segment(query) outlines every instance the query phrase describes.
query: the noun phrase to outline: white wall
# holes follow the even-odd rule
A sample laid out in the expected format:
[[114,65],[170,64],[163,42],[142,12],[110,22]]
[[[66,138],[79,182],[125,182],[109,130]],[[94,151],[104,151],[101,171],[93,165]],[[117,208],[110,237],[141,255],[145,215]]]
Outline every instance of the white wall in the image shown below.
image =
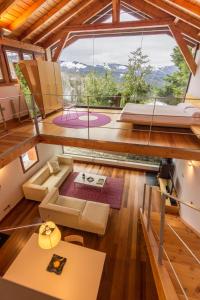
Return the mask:
[[23,198],[23,194],[21,186],[29,178],[40,168],[44,165],[46,161],[54,155],[62,153],[62,147],[56,145],[38,144],[37,147],[38,148],[39,162],[28,171],[24,174],[22,168],[19,157],[12,162],[6,166],[0,169],[0,210],[6,206],[11,203],[12,207],[19,201]]
[[[200,162],[192,161],[192,165],[191,166],[191,161],[179,160],[175,160],[176,171],[175,172],[175,178],[174,182],[176,182],[176,180],[177,176],[180,184],[180,191],[178,197],[182,200],[186,202],[188,202],[199,208],[200,208]],[[184,220],[195,229],[200,233],[200,213],[197,212],[190,208],[185,206],[186,205],[181,205],[180,210],[180,215],[183,220]]]
[[194,77],[192,74],[191,78],[187,94],[187,97],[197,98],[200,99],[200,50],[198,50],[197,52],[196,59],[197,67],[197,71]]

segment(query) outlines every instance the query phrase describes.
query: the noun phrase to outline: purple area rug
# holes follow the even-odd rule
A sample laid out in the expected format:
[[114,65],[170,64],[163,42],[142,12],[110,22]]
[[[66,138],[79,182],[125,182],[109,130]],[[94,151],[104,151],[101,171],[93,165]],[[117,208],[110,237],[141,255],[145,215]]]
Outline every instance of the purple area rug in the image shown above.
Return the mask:
[[121,205],[124,182],[122,178],[115,178],[107,177],[107,179],[104,188],[101,190],[94,187],[87,186],[83,185],[78,185],[74,186],[74,180],[78,173],[79,172],[74,172],[69,175],[67,179],[61,186],[59,190],[60,195],[68,196],[86,200],[110,204],[110,208],[120,209]]
[[[76,128],[78,129],[83,128],[87,128],[88,126],[88,113],[86,112],[72,112],[62,115],[59,116],[53,119],[53,123],[61,127],[70,128]],[[89,113],[89,127],[98,127],[103,126],[109,123],[110,123],[111,120],[109,116],[99,113],[95,113],[91,112],[93,113]]]

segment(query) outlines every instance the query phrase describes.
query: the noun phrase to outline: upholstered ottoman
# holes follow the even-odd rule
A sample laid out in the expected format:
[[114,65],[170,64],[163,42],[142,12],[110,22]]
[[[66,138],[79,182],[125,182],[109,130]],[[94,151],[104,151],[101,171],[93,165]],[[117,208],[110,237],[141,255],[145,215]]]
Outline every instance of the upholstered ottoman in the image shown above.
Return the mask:
[[108,204],[100,203],[89,201],[87,201],[80,220],[80,225],[82,222],[82,224],[85,229],[86,230],[90,232],[94,232],[100,235],[104,235],[106,230],[108,218],[109,216],[110,207]]

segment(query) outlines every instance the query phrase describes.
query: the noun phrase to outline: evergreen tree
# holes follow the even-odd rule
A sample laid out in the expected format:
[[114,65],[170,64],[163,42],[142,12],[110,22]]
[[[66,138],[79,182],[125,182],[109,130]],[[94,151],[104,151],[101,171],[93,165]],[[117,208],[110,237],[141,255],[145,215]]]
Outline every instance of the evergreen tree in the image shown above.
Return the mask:
[[166,76],[165,80],[164,78],[165,83],[163,87],[157,90],[157,95],[163,97],[169,97],[167,96],[176,97],[183,97],[185,93],[187,85],[190,72],[180,51],[178,47],[175,47],[171,56],[173,62],[177,68],[178,69],[177,71],[170,75]]
[[100,75],[94,72],[90,72],[85,78],[84,83],[84,91],[83,102],[86,104],[89,96],[89,101],[90,105],[102,105],[109,106],[109,104],[112,100],[112,97],[117,94],[117,86],[115,82],[111,71],[106,69],[104,74]]
[[124,78],[122,86],[122,91],[123,103],[129,102],[133,102],[138,103],[144,102],[144,100],[148,94],[150,92],[151,88],[150,84],[147,83],[146,78],[152,71],[152,67],[149,64],[149,60],[148,55],[144,55],[141,48],[139,48],[134,51],[130,53],[129,59],[128,62],[128,70],[126,74],[125,73]]

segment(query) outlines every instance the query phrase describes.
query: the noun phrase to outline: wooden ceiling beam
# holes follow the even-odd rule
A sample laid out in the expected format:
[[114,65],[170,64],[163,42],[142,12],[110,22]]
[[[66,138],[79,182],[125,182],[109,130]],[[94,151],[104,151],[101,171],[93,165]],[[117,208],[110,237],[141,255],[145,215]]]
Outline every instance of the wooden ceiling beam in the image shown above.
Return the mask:
[[1,38],[0,39],[0,45],[16,48],[20,49],[27,50],[43,54],[45,54],[45,50],[43,48],[32,44],[26,43],[19,41],[3,37]]
[[196,73],[197,65],[194,58],[187,45],[183,37],[181,32],[180,31],[176,26],[177,25],[169,25],[169,27],[174,37],[185,60],[189,68],[193,75],[197,74]]
[[[106,9],[110,10],[110,0],[102,0],[100,1],[96,0],[90,7],[90,9],[87,7],[79,13],[78,18],[75,18],[68,23],[68,26],[73,25],[78,25],[85,24],[93,22],[94,23],[101,19],[98,16],[101,12],[106,13]],[[56,42],[55,36],[59,33],[61,29],[59,31],[57,30],[54,35],[52,35],[45,40],[42,44],[45,48],[49,48],[48,47],[53,45],[54,44],[59,40],[60,40],[60,37],[59,37]],[[46,47],[46,44],[50,45]]]
[[120,0],[112,0],[112,21],[115,25],[115,23],[119,23],[120,21]]
[[56,49],[54,54],[52,58],[52,61],[55,62],[58,60],[61,53],[61,52],[65,46],[66,40],[67,40],[67,36],[65,34],[59,42]]
[[189,1],[183,0],[176,0],[170,1],[172,0],[167,0],[167,1],[170,5],[178,7],[178,8],[183,10],[187,13],[193,14],[200,18],[200,5],[197,3],[195,4]]
[[71,34],[66,41],[65,46],[66,47],[73,43],[74,42],[79,39],[91,38],[92,37],[98,38],[107,37],[116,37],[127,36],[146,35],[152,35],[169,34],[169,32],[171,36],[171,34],[168,28],[164,28],[160,29],[146,29],[145,31],[143,30],[125,30],[121,31],[121,30],[113,32],[112,30],[108,31],[96,32],[87,33]]
[[25,23],[30,16],[39,8],[47,1],[45,0],[38,0],[32,4],[26,11],[25,9],[25,12],[13,22],[11,24],[9,27],[10,30],[13,31],[20,27],[21,25]]
[[0,15],[4,13],[8,8],[14,4],[16,0],[5,0],[7,1],[3,1],[0,5]]
[[[110,12],[112,12],[112,5],[108,5],[103,9],[101,9],[101,16],[97,15],[99,14],[92,16],[91,19],[90,17],[86,23],[87,24],[94,24],[100,22],[100,23],[105,21],[107,18],[107,14]],[[68,34],[68,36],[65,42],[65,44],[63,48],[64,48],[73,43],[79,39],[79,36],[70,36],[70,34]]]
[[97,24],[84,24],[76,26],[67,26],[63,28],[55,36],[50,39],[45,43],[43,44],[44,48],[47,48],[54,44],[56,41],[60,40],[64,33],[68,34],[68,32],[86,32],[103,31],[107,31],[112,30],[113,32],[116,30],[138,29],[153,28],[155,28],[161,26],[167,26],[173,23],[171,19],[147,19],[145,20],[123,22],[116,24],[105,23]]
[[[135,1],[129,0],[123,0],[123,3],[125,3],[131,7],[132,7],[139,10],[139,11],[143,9],[143,12],[147,14],[149,17],[154,18],[155,18],[160,15],[160,16],[164,14],[165,18],[168,17],[172,17],[173,19],[173,16],[158,8],[157,7],[145,2],[144,0],[133,0]],[[186,23],[178,18],[176,17],[175,21],[176,20],[178,19],[177,25],[182,32],[187,36],[194,40],[195,42],[199,42],[200,41],[198,33],[199,33],[199,30],[195,27],[191,26],[190,24]]]
[[144,13],[148,16],[152,18],[166,18],[171,17],[170,14],[167,13],[155,7],[154,7],[148,3],[143,0],[123,0],[122,3],[129,6],[131,9],[131,7],[138,10],[139,11],[144,14]]
[[[32,43],[37,43],[39,42],[57,30],[62,26],[71,20],[76,16],[80,14],[83,11],[87,10],[90,5],[95,2],[97,2],[94,0],[82,0],[81,4],[76,6],[72,9],[63,15],[57,20],[49,26],[48,27],[48,28],[44,30],[32,40]],[[105,0],[101,1],[104,2],[105,2]]]
[[191,25],[196,27],[196,28],[200,29],[200,20],[191,16],[187,13],[183,11],[182,11],[176,7],[175,7],[164,1],[160,0],[143,0],[148,3],[154,7],[155,7],[167,13],[179,18],[185,22]]
[[37,30],[45,23],[48,21],[50,21],[52,17],[66,6],[71,0],[63,0],[60,2],[54,7],[46,14],[43,16],[33,24],[24,32],[23,33],[19,38],[20,40],[24,40],[26,39],[33,33]]
[[147,19],[134,21],[130,21],[122,22],[118,24],[105,23],[91,24],[83,24],[79,25],[67,26],[63,27],[60,31],[60,33],[64,33],[64,31],[75,32],[90,31],[109,30],[125,29],[130,29],[137,28],[141,29],[142,28],[147,28],[151,27],[154,28],[160,26],[167,26],[174,23],[173,22],[172,20],[167,18],[168,19]]
[[197,42],[199,43],[200,41],[199,31],[198,29],[186,24],[186,23],[181,20],[180,21],[176,23],[176,27],[185,35]]
[[131,6],[130,6],[123,2],[121,2],[121,7],[123,10],[124,11],[129,14],[139,19],[143,19],[150,18],[149,16],[137,9],[135,9]]

